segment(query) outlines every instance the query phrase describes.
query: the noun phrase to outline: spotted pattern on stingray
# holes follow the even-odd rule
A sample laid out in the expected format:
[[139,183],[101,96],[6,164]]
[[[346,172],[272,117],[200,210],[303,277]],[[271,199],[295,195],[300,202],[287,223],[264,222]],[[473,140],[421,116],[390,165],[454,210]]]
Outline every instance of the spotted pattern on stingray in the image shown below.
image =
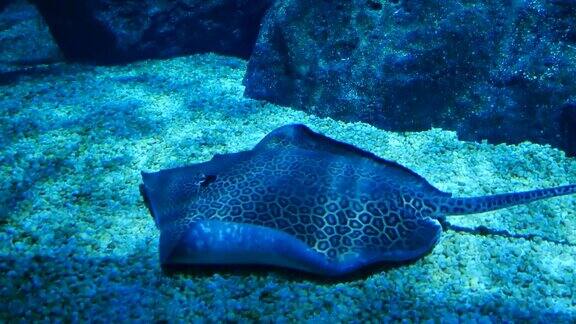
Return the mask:
[[256,263],[280,265],[323,274],[342,274],[372,263],[385,261],[394,262],[413,259],[423,256],[437,243],[442,229],[437,219],[449,215],[478,213],[525,203],[545,198],[576,193],[576,184],[525,192],[466,198],[453,198],[451,194],[440,191],[414,172],[394,162],[382,159],[373,154],[314,132],[302,125],[289,125],[280,128],[267,135],[253,150],[216,156],[211,161],[152,173],[143,173],[144,183],[140,189],[160,231],[160,251],[162,263]]

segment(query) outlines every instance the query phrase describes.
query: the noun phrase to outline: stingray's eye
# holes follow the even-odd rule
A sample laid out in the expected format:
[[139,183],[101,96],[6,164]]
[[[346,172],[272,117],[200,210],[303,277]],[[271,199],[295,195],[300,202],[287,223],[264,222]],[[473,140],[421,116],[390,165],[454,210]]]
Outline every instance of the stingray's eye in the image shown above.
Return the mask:
[[200,179],[197,183],[199,186],[204,187],[208,186],[209,184],[214,182],[215,180],[216,182],[216,175],[202,175]]

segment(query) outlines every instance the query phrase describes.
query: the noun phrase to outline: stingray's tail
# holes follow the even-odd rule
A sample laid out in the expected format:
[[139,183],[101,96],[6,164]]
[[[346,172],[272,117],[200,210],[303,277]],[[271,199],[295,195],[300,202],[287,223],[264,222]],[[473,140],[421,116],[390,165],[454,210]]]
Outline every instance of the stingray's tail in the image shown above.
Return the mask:
[[552,197],[567,195],[576,193],[576,183],[568,185],[550,188],[521,192],[501,194],[480,197],[460,198],[448,198],[440,207],[440,212],[446,215],[460,215],[478,213],[490,211],[517,205],[526,204],[534,201]]

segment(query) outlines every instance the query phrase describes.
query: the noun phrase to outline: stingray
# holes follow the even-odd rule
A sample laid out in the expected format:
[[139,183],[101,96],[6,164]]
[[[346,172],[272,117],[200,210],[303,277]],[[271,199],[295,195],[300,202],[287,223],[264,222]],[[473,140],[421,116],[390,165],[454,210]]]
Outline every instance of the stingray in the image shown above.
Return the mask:
[[160,263],[165,266],[255,264],[277,266],[328,276],[344,275],[366,266],[381,263],[399,263],[418,259],[429,253],[438,242],[442,231],[441,220],[447,215],[461,215],[485,212],[551,197],[576,193],[576,184],[536,190],[475,197],[455,197],[436,188],[418,174],[403,166],[346,143],[335,140],[315,132],[302,124],[282,126],[265,136],[252,150],[215,156],[207,162],[142,174],[143,184],[139,185],[146,205],[160,230],[159,249]]

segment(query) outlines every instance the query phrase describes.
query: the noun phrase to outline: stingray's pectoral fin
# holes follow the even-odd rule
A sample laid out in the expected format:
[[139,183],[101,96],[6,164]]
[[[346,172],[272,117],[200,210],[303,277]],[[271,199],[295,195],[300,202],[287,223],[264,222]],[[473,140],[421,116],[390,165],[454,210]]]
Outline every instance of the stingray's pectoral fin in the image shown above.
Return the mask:
[[296,269],[307,272],[326,275],[331,273],[334,265],[327,261],[324,255],[317,252],[300,240],[284,232],[270,228],[256,225],[209,220],[194,222],[189,227],[176,241],[170,232],[162,232],[160,242],[160,260],[163,265],[226,264],[261,264]]
[[417,227],[414,229],[407,232],[404,242],[405,242],[406,254],[410,260],[420,257],[430,251],[437,243],[440,237],[442,231],[442,227],[438,220],[434,219],[426,218],[417,220]]
[[390,228],[384,231],[381,238],[382,245],[377,249],[368,249],[362,252],[360,259],[364,259],[363,263],[375,263],[380,262],[395,263],[415,260],[422,257],[431,251],[438,241],[442,232],[442,227],[438,221],[434,219],[427,218],[425,219],[420,219],[416,225],[409,228],[403,226],[399,226],[395,229]]

